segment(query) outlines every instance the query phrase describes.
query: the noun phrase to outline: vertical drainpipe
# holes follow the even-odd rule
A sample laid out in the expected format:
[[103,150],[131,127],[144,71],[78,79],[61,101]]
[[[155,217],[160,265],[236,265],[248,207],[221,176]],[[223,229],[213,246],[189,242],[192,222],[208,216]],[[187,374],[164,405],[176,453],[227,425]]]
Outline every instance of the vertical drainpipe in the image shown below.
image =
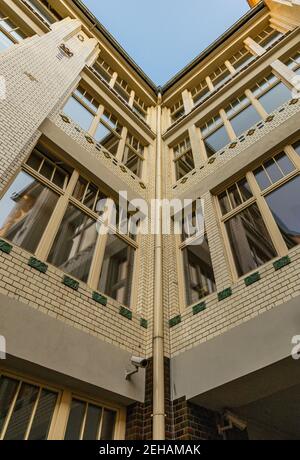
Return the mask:
[[[161,223],[162,213],[160,205],[155,216],[157,220],[156,225],[155,246],[154,291],[153,326],[153,440],[165,440],[165,423],[164,380],[164,319],[163,308],[162,285],[162,221]],[[162,196],[162,166],[161,143],[161,91],[158,94],[158,104],[156,110],[157,139],[156,144],[156,174],[155,197],[158,203]]]

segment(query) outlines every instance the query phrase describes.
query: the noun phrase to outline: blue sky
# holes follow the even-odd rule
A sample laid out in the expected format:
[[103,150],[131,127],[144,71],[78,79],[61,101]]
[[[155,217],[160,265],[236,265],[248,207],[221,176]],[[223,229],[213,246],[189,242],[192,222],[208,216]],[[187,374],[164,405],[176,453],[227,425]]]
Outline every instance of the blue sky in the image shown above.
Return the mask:
[[245,13],[249,8],[246,0],[153,0],[149,1],[143,0],[111,0],[107,1],[91,0],[84,0],[85,4],[118,41],[135,61],[156,84],[163,84],[173,76]]

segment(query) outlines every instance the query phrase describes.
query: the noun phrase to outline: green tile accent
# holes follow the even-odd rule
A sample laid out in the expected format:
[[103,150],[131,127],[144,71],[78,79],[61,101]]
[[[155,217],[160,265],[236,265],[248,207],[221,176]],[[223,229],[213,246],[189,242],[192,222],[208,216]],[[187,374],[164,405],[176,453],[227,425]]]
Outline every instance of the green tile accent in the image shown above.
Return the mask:
[[230,288],[228,288],[218,293],[218,300],[220,301],[224,300],[232,295],[232,289]]
[[274,268],[276,271],[279,270],[284,267],[290,264],[291,262],[291,260],[289,256],[285,256],[278,260],[273,263]]
[[78,290],[79,286],[79,282],[67,276],[64,276],[63,281],[62,281],[64,285],[65,285],[76,291]]
[[92,299],[96,302],[104,306],[108,305],[107,304],[107,298],[104,296],[95,291],[94,291],[92,295]]
[[253,284],[261,279],[260,273],[259,272],[255,272],[244,279],[244,282],[246,286],[249,286]]
[[179,315],[169,320],[169,327],[171,328],[179,324],[180,322],[181,324],[181,315]]
[[194,306],[193,307],[193,315],[195,315],[206,310],[206,304],[207,303],[203,302],[198,304]]
[[29,262],[28,260],[28,265],[33,268],[42,273],[46,273],[48,268],[48,265],[44,263],[33,257],[30,257]]
[[119,313],[124,317],[130,320],[132,320],[132,311],[131,311],[128,309],[124,307],[120,307],[120,309]]
[[1,240],[0,241],[0,251],[1,251],[7,254],[10,254],[11,250],[12,250],[13,246],[6,242],[7,241]]
[[146,319],[142,318],[140,320],[140,326],[146,329],[148,328],[148,321]]

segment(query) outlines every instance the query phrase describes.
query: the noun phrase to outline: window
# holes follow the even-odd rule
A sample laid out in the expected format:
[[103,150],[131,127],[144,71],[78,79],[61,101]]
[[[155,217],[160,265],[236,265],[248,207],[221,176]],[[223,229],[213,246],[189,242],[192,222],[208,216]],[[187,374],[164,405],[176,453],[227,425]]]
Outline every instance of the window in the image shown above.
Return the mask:
[[113,155],[116,155],[121,137],[122,127],[116,117],[105,109],[101,117],[100,122],[96,130],[94,137],[97,141]]
[[171,116],[171,122],[174,123],[180,118],[185,115],[185,112],[183,102],[181,98],[170,108]]
[[144,120],[146,119],[147,115],[147,105],[135,94],[133,105],[133,107],[132,108],[135,113]]
[[262,80],[254,86],[251,90],[265,109],[267,113],[270,113],[293,97],[290,89],[285,86],[275,75],[272,74]]
[[95,100],[93,96],[89,94],[87,90],[80,85],[74,92],[65,105],[63,109],[64,113],[76,122],[80,127],[86,131],[90,129],[91,125],[99,107],[99,103]]
[[4,13],[0,11],[0,52],[12,45],[21,41],[27,37],[23,32],[20,27],[19,27],[8,17]]
[[187,304],[190,305],[196,302],[206,296],[214,292],[216,289],[215,281],[207,236],[205,235],[203,240],[198,244],[194,240],[193,244],[187,246],[182,249],[186,292],[186,296]]
[[114,86],[114,89],[123,100],[128,103],[130,98],[131,90],[131,89],[126,81],[124,80],[119,76],[118,76]]
[[237,72],[238,72],[247,66],[257,58],[244,47],[241,49],[229,60]]
[[269,26],[254,38],[255,41],[265,48],[268,49],[277,43],[283,36],[283,34]]
[[25,2],[37,15],[44,22],[49,25],[53,24],[57,19],[53,13],[52,7],[51,9],[51,13],[49,7],[48,2],[44,2],[47,4],[44,6],[41,1],[37,0],[24,0],[24,4]]
[[211,93],[205,80],[201,82],[195,87],[191,90],[191,94],[193,99],[194,105],[196,106],[202,103],[208,96]]
[[63,271],[75,277],[84,282],[87,282],[91,264],[97,239],[96,220],[90,217],[74,205],[69,204],[61,224],[50,253],[48,261],[59,268]]
[[300,74],[300,51],[298,51],[295,53],[285,61],[285,64],[291,69],[298,74]]
[[98,289],[102,292],[123,304],[128,306],[129,304],[131,292],[132,276],[134,256],[134,248],[116,235],[108,235],[99,283]]
[[64,440],[113,440],[114,436],[116,421],[116,411],[111,410],[88,402],[73,398],[72,401],[68,420]]
[[176,180],[179,180],[189,172],[195,168],[194,162],[193,155],[189,137],[186,137],[185,139],[175,146],[173,148],[175,158],[174,160],[175,164]]
[[2,375],[0,377],[0,439],[9,440],[44,440],[48,438],[50,428],[58,398],[58,393],[43,387],[31,384]]
[[144,148],[140,141],[133,136],[132,134],[128,134],[126,140],[125,149],[124,151],[123,162],[133,173],[139,177],[141,177],[142,163],[144,159]]
[[[16,177],[13,182],[0,201],[0,236],[9,240],[14,243],[31,252],[35,252],[58,201],[60,193],[62,193],[68,183],[70,171],[62,168],[60,160],[55,160],[45,156],[40,150],[35,149],[23,167],[23,169]],[[40,180],[46,180],[47,185]]]
[[238,137],[256,123],[261,120],[261,118],[256,110],[252,105],[249,100],[246,96],[242,95],[231,102],[227,108],[225,109],[227,116],[230,121],[236,135]]
[[209,157],[213,155],[227,145],[230,141],[227,131],[220,116],[217,114],[209,120],[201,127],[201,131],[204,142],[206,149],[207,156]]
[[[249,181],[245,178],[234,184],[218,196],[222,218],[227,234],[235,264],[237,275],[241,276],[267,262],[277,255],[274,243],[279,244],[280,234],[286,246],[287,250],[300,243],[300,208],[298,194],[300,183],[299,171],[289,154],[282,152],[262,163],[259,167],[248,173]],[[268,231],[267,226],[272,218],[277,225],[280,233],[273,230]],[[258,187],[250,187],[249,180],[256,181]],[[263,204],[263,200],[268,205],[270,213]]]
[[298,153],[299,156],[300,154],[300,141],[299,141],[294,144],[293,145],[294,150]]
[[93,70],[100,76],[100,78],[108,83],[110,83],[113,73],[113,71],[109,65],[103,60],[102,59],[98,59],[94,64],[93,66]]
[[226,65],[224,64],[218,68],[211,74],[209,76],[214,86],[215,90],[226,84],[232,77],[232,75]]

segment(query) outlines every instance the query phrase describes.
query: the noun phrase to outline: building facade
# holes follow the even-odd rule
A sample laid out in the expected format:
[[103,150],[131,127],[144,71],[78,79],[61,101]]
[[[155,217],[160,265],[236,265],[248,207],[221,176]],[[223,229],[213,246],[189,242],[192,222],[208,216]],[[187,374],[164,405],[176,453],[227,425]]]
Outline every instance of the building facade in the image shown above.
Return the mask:
[[[300,391],[300,366],[291,354],[300,332],[299,288],[300,232],[300,29],[300,5],[296,0],[252,2],[250,11],[163,87],[157,87],[79,0],[0,0],[0,263],[0,336],[7,359],[0,359],[0,439],[168,439],[187,440],[210,439],[299,439]],[[121,225],[136,216],[139,201],[151,206],[152,200],[190,200],[196,203],[200,197],[204,214],[204,236],[199,244],[196,236],[163,233],[162,211],[151,214],[150,223],[158,231],[136,234]],[[148,359],[148,366],[126,379],[124,374],[135,369],[132,356]],[[118,200],[120,190],[132,207],[125,211],[119,205],[114,212],[107,203]],[[115,225],[109,222],[110,233],[99,231],[106,222],[102,212],[116,216]],[[198,215],[193,208],[185,221],[192,223]],[[177,214],[173,211],[171,227],[175,226]]]

